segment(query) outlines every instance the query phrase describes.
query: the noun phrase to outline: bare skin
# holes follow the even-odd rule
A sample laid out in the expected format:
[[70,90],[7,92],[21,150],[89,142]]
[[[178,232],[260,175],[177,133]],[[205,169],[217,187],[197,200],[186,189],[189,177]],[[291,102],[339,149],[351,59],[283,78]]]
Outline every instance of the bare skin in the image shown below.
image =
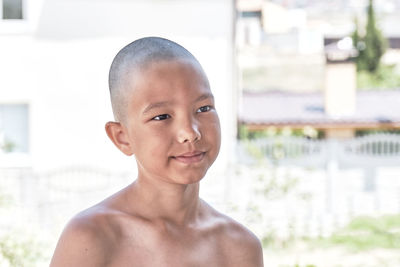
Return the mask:
[[199,198],[199,183],[217,156],[220,144],[220,133],[218,116],[215,110],[213,98],[204,74],[196,65],[189,61],[179,61],[175,60],[157,63],[133,75],[131,100],[127,112],[127,122],[107,122],[106,130],[109,137],[122,152],[128,155],[135,155],[138,167],[138,176],[135,182],[102,202],[80,213],[71,220],[61,236],[50,265],[52,267],[72,266],[77,267],[117,267],[156,267],[160,266],[187,267],[215,266],[220,267],[263,267],[262,252],[259,240],[243,226],[215,210]]

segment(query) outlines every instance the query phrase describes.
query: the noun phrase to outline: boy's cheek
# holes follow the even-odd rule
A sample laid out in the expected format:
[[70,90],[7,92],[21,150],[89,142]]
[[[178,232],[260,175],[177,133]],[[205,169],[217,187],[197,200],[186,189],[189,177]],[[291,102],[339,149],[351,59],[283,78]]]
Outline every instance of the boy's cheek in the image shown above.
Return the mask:
[[214,132],[214,135],[218,136],[219,140],[221,138],[220,136],[221,134],[220,123],[218,118],[217,118],[212,125],[211,129],[212,128]]

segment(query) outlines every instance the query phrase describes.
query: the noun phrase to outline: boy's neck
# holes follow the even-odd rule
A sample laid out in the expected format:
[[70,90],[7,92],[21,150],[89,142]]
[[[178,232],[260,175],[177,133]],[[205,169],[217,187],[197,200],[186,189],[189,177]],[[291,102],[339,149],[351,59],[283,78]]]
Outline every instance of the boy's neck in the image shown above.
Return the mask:
[[155,182],[139,176],[137,180],[128,187],[128,199],[132,206],[139,207],[133,203],[140,203],[140,210],[134,209],[140,214],[137,214],[151,220],[161,220],[170,223],[182,226],[191,224],[195,222],[199,215],[200,208],[199,189],[199,183],[184,185],[174,184],[157,181]]

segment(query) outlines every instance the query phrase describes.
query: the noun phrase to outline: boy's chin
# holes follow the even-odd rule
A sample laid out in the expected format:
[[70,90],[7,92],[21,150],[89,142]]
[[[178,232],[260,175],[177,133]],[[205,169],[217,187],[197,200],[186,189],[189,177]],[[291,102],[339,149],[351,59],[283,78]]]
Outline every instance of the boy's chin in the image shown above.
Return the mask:
[[178,183],[184,185],[188,185],[198,183],[204,178],[204,175],[200,176],[195,176],[183,177],[179,177],[180,179],[176,181]]
[[206,169],[205,171],[199,172],[192,172],[182,173],[178,173],[170,178],[170,181],[177,184],[188,185],[197,183],[201,181],[204,177],[207,171]]

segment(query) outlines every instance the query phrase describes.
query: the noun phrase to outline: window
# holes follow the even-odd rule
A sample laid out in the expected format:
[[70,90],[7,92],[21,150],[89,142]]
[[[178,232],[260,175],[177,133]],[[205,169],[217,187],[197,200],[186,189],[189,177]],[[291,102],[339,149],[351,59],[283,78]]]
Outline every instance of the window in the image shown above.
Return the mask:
[[240,16],[244,18],[261,18],[262,14],[261,11],[242,11],[241,13],[240,11]]
[[29,152],[28,123],[28,104],[0,104],[0,153],[20,152],[25,153]]
[[6,20],[13,19],[23,19],[23,5],[22,0],[2,0],[2,19]]

